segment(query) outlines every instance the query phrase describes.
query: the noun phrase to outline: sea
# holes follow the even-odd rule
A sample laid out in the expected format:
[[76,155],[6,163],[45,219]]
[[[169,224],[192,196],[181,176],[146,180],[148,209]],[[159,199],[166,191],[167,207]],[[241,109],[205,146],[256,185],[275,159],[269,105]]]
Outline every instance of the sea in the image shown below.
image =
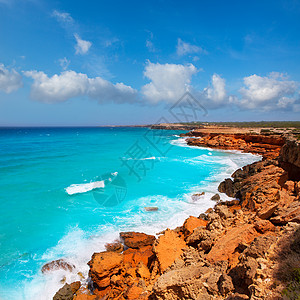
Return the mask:
[[[155,234],[167,228],[175,228],[181,225],[188,216],[198,216],[216,203],[210,199],[216,194],[219,183],[230,176],[238,168],[261,159],[260,156],[233,151],[225,151],[189,146],[180,135],[184,131],[152,130],[148,128],[114,127],[72,128],[0,128],[0,300],[50,300],[64,283],[79,280],[85,283],[88,278],[88,262],[94,252],[104,251],[106,243],[114,241],[122,231],[136,231]],[[71,271],[57,270],[43,274],[41,270],[43,265],[57,259],[63,259],[76,267]],[[157,211],[147,211],[144,207],[157,207]],[[221,194],[221,200],[228,200],[227,195]]]

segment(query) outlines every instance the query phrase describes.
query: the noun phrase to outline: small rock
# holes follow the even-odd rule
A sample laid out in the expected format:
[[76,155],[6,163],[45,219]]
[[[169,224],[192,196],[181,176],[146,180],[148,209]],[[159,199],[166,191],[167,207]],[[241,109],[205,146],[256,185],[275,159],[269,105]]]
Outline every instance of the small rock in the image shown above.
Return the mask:
[[211,197],[211,200],[215,201],[219,201],[220,199],[220,195],[219,194],[215,194],[215,195]]
[[116,240],[117,241],[113,241],[115,242],[105,244],[105,247],[107,251],[110,251],[119,253],[123,251],[124,249],[124,248],[123,244]]
[[269,206],[264,207],[258,212],[258,216],[262,219],[266,219],[270,218],[275,211],[278,206],[277,202],[276,204]]
[[192,195],[191,197],[193,202],[200,200],[198,199],[205,195],[205,192],[200,192],[202,193],[197,193]]
[[147,211],[158,211],[158,207],[144,207],[144,210]]
[[220,278],[218,283],[220,292],[224,296],[229,293],[233,291],[234,289],[233,283],[232,282],[232,278],[229,276],[225,274],[222,274]]
[[259,220],[259,219],[255,221],[254,225],[256,230],[261,233],[264,233],[268,231],[273,231],[275,230],[275,226],[269,221],[267,220]]
[[57,270],[62,269],[66,271],[72,272],[75,267],[75,266],[67,262],[62,259],[57,260],[47,263],[42,267],[42,273],[46,273],[48,272]]

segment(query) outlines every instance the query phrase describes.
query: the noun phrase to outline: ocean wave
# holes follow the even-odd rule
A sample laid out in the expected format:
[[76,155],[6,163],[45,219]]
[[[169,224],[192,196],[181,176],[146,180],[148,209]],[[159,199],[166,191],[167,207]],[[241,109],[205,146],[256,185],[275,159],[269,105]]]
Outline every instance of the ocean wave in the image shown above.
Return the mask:
[[73,184],[66,188],[65,191],[70,195],[81,193],[83,193],[99,188],[104,188],[105,186],[104,180],[100,180],[102,181],[97,181],[89,183],[79,184]]
[[156,157],[152,156],[153,157],[138,158],[128,158],[124,157],[121,159],[132,160],[155,160],[160,158]]

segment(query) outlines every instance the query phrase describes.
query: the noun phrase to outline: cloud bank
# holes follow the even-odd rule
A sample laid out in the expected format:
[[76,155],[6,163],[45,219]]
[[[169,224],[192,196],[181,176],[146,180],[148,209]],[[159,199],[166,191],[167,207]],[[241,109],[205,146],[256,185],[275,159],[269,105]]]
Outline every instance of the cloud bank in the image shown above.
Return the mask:
[[[31,98],[38,101],[50,103],[63,102],[78,97],[85,97],[96,100],[100,103],[110,102],[119,103],[133,103],[148,104],[167,103],[171,104],[175,103],[188,91],[207,109],[215,109],[230,105],[245,110],[267,111],[282,110],[292,110],[296,112],[300,112],[300,102],[299,83],[291,80],[284,74],[273,72],[264,77],[255,74],[243,78],[243,86],[239,89],[237,94],[229,94],[226,88],[226,81],[218,74],[213,74],[207,87],[201,90],[194,87],[192,83],[193,76],[199,71],[193,64],[163,64],[147,61],[143,74],[145,78],[150,81],[138,90],[123,83],[113,83],[99,76],[91,78],[86,74],[80,73],[70,70],[65,70],[59,74],[49,76],[43,72],[35,70],[22,72],[25,76],[34,80],[31,86]],[[0,90],[9,93],[17,90],[23,86],[22,76],[14,69],[9,69],[0,63]],[[64,57],[60,62],[63,68],[67,67],[68,62]]]
[[76,71],[65,71],[60,74],[56,74],[49,78],[44,72],[32,71],[25,71],[24,75],[33,79],[34,81],[31,88],[31,97],[36,100],[49,103],[61,102],[66,101],[72,98],[85,96],[96,100],[102,103],[108,101],[119,103],[131,103],[136,101],[137,91],[129,86],[119,83],[114,84],[100,77],[90,78],[85,74],[74,72]]
[[264,77],[256,75],[255,74],[244,78],[244,84],[245,86],[240,89],[240,91],[242,98],[236,102],[241,107],[247,109],[259,109],[267,111],[267,110],[284,109],[292,105],[297,101],[297,97],[296,93],[298,85],[295,81],[291,81],[282,73],[273,72]]
[[13,69],[10,70],[6,68],[3,64],[0,63],[0,90],[4,91],[6,93],[10,93],[17,90],[23,86],[22,77],[18,72]]

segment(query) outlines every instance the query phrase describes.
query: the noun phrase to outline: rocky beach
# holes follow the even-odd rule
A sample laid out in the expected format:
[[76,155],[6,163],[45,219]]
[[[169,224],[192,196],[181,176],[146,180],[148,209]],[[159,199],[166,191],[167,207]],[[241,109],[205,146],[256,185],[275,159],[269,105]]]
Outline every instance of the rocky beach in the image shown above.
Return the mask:
[[[197,217],[190,216],[180,227],[164,230],[154,236],[139,232],[121,232],[119,240],[107,241],[106,251],[94,253],[89,262],[89,279],[65,284],[54,296],[54,300],[71,299],[77,300],[92,299],[248,299],[298,299],[300,291],[300,142],[287,132],[255,130],[228,129],[229,128],[201,128],[182,134],[188,145],[228,150],[235,150],[262,155],[262,160],[237,170],[228,178],[221,182],[218,189],[220,194],[213,195],[216,205]],[[43,273],[57,269],[71,270],[75,267],[62,259],[48,263],[43,268]],[[221,200],[223,194],[233,198],[230,202]],[[164,129],[162,125],[156,129]],[[193,196],[200,197],[200,193]]]

